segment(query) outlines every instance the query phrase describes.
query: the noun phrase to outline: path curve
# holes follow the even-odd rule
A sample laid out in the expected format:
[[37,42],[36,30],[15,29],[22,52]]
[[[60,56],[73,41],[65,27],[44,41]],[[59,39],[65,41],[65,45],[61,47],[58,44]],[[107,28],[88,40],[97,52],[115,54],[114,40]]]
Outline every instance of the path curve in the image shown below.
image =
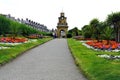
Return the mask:
[[28,51],[24,53],[24,54],[13,61],[0,68],[0,80],[86,80],[75,65],[74,62],[74,61],[71,55],[67,45],[67,40],[65,39],[55,39],[46,43]]

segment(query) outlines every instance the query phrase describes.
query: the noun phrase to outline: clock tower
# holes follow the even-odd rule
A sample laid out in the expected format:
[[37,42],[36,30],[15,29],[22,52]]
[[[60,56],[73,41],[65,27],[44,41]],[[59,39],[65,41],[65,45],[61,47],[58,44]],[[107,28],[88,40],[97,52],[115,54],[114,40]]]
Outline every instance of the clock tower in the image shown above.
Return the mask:
[[67,19],[64,14],[64,12],[62,12],[61,11],[60,16],[58,19],[57,30],[57,34],[58,38],[67,38],[67,34],[68,26],[66,19]]

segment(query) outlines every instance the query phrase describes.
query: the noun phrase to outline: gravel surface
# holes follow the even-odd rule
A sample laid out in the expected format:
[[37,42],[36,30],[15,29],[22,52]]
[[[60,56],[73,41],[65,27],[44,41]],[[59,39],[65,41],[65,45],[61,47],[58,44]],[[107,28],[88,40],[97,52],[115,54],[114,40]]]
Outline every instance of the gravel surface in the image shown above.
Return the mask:
[[55,39],[53,40],[48,42],[35,48],[28,51],[21,56],[16,59],[13,61],[9,63],[4,66],[0,67],[0,80],[86,80],[86,79],[81,73],[76,66],[75,67],[74,61],[71,55],[67,45],[67,40],[65,39]]

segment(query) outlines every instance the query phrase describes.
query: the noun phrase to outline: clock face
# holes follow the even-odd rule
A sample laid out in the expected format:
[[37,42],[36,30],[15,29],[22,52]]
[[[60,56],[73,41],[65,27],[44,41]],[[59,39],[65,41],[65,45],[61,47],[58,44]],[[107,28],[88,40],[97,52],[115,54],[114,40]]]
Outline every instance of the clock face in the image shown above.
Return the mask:
[[63,17],[60,19],[65,19]]

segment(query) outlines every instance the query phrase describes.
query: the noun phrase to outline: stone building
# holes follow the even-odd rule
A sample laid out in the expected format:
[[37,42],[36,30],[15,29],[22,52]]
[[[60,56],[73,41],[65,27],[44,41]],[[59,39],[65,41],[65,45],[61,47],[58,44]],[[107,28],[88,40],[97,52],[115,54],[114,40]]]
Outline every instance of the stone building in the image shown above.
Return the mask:
[[60,16],[58,19],[57,30],[56,29],[57,37],[60,38],[67,38],[67,33],[68,27],[67,20],[66,22],[67,16],[66,18],[64,12],[62,12],[61,11]]

